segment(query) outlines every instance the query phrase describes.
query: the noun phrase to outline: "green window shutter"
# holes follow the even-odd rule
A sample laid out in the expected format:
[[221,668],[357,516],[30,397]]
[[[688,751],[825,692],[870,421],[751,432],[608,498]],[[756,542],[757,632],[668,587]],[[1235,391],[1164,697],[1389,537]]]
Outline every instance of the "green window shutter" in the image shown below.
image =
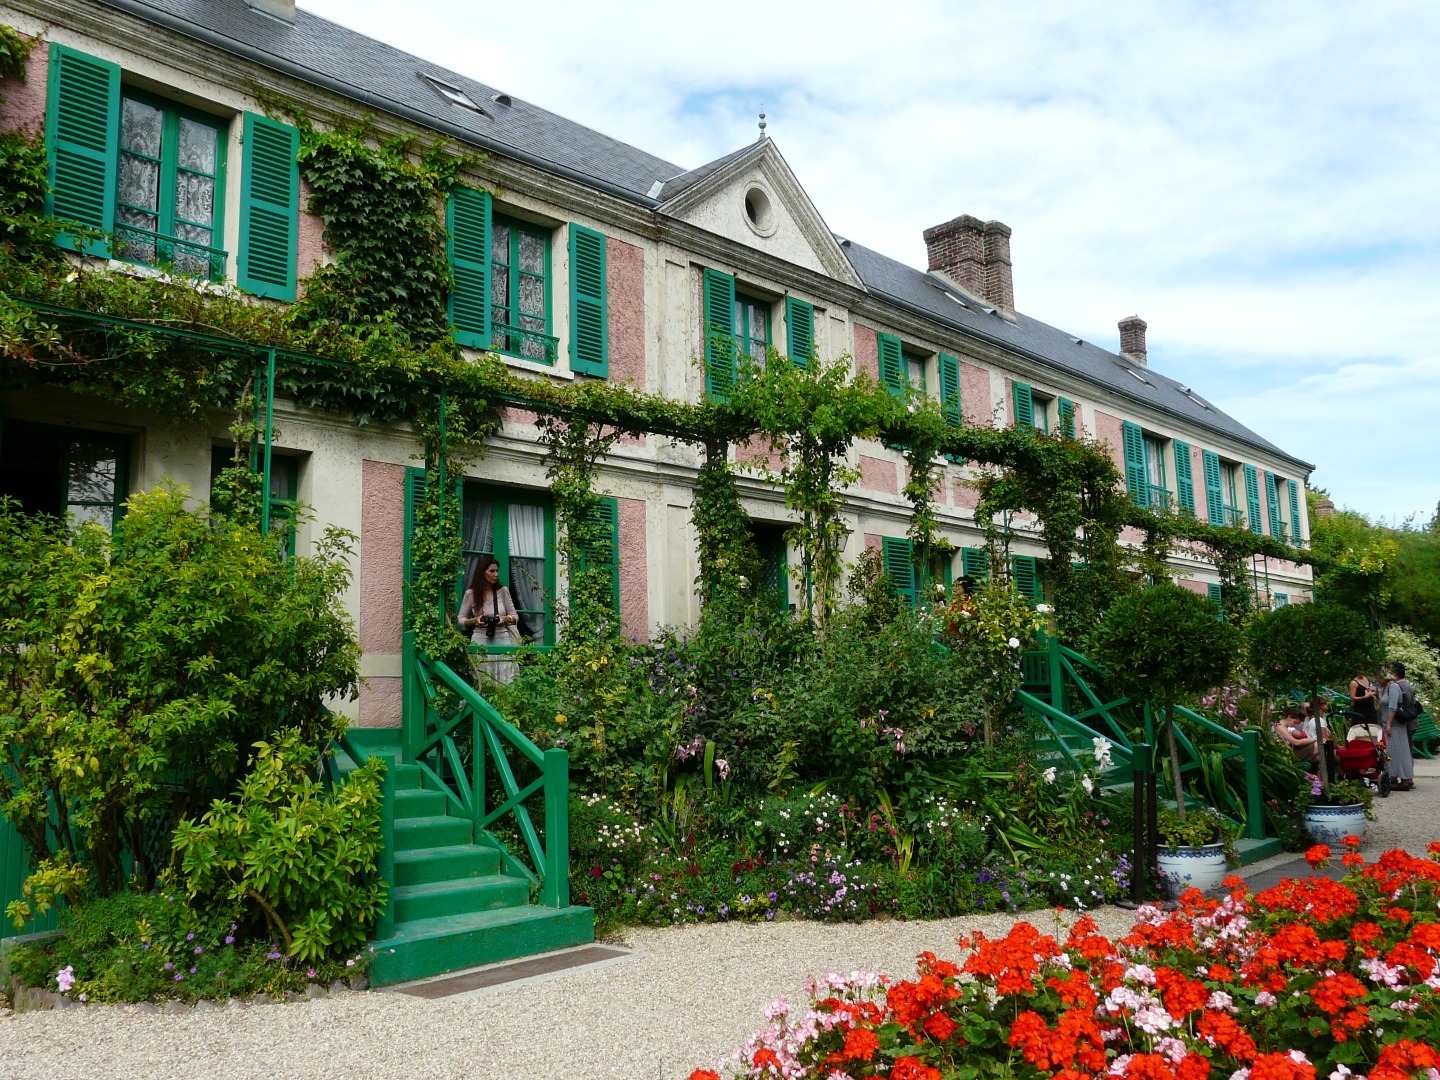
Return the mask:
[[1075,403],[1061,396],[1058,400],[1057,410],[1061,429],[1066,438],[1076,438],[1075,409]]
[[1208,519],[1210,524],[1223,526],[1225,522],[1221,467],[1217,453],[1207,450],[1202,450],[1202,459],[1207,503]]
[[938,362],[941,406],[945,421],[948,425],[958,427],[963,426],[963,419],[959,363],[956,357],[940,352]]
[[961,553],[962,559],[962,574],[978,581],[988,578],[988,552],[981,548],[963,548]]
[[1254,466],[1247,464],[1243,466],[1244,481],[1247,505],[1247,516],[1250,530],[1257,535],[1263,535],[1264,527],[1261,518],[1261,507],[1258,472]]
[[787,297],[785,303],[785,316],[787,332],[787,352],[796,367],[806,367],[814,354],[814,310],[813,305],[793,297]]
[[1191,447],[1188,443],[1180,440],[1174,440],[1173,445],[1176,467],[1177,501],[1180,509],[1191,517],[1195,517],[1196,507],[1193,480],[1193,467]]
[[1217,583],[1211,583],[1207,585],[1207,592],[1209,601],[1214,605],[1217,610],[1217,618],[1223,621],[1224,617],[1224,613],[1222,593],[1222,586]]
[[423,469],[410,467],[406,469],[405,482],[404,556],[403,554],[404,578],[407,588],[414,583],[417,573],[417,568],[413,550],[413,543],[418,505],[425,500],[427,487],[427,472]]
[[[118,161],[120,68],[116,65],[52,42],[49,58],[46,135],[48,158],[46,213],[109,232],[113,230]],[[85,254],[104,256],[109,252],[103,240],[85,245]],[[65,247],[74,247],[62,238]]]
[[608,300],[606,274],[606,237],[600,233],[574,224],[570,225],[571,318],[570,343],[570,363],[572,371],[604,378],[608,376]]
[[1017,428],[1034,428],[1034,407],[1032,390],[1028,385],[1018,382],[1013,382],[1013,426]]
[[451,189],[447,205],[447,254],[453,282],[447,312],[456,342],[462,346],[478,349],[490,349],[492,342],[489,285],[491,258],[491,195],[465,186]]
[[880,381],[889,392],[898,397],[905,396],[906,382],[902,346],[899,338],[881,332],[877,337]]
[[1273,593],[1274,607],[1281,607],[1288,606],[1289,602],[1288,594],[1279,592]]
[[735,281],[733,277],[706,267],[703,276],[703,292],[706,375],[706,390],[708,395],[718,401],[726,401],[734,386],[736,374],[736,359],[733,339],[734,325]]
[[1038,560],[1032,556],[1014,555],[1012,559],[1012,576],[1018,592],[1033,601],[1040,601],[1043,597],[1039,575]]
[[244,164],[242,171],[239,244],[236,265],[236,286],[257,296],[287,301],[295,300],[299,205],[298,132],[293,127],[247,112],[243,126]]
[[1144,439],[1142,429],[1132,422],[1125,421],[1122,425],[1126,483],[1131,501],[1138,506],[1145,507],[1149,506],[1149,498]]
[[611,580],[610,587],[610,598],[612,609],[619,614],[619,560],[618,501],[613,497],[603,497],[597,500],[593,510],[593,520],[598,527],[595,534],[579,553],[581,568],[588,569],[592,567],[609,570]]
[[1274,474],[1266,470],[1264,477],[1270,536],[1278,538],[1283,535],[1283,523],[1280,516],[1280,508]]
[[1292,542],[1298,546],[1303,540],[1301,533],[1300,522],[1299,486],[1295,480],[1287,480],[1288,496],[1291,519]]
[[908,605],[914,606],[916,602],[916,575],[913,560],[913,545],[909,539],[884,537],[882,541],[882,556],[885,570],[892,582],[896,593],[904,599]]

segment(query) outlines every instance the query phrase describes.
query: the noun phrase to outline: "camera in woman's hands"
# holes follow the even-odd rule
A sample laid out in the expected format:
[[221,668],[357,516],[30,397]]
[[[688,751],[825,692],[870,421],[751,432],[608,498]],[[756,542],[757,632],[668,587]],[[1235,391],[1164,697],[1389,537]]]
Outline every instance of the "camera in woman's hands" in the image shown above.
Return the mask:
[[493,615],[483,615],[479,617],[481,622],[485,628],[485,637],[492,639],[495,637],[496,629],[500,623],[500,616],[491,614]]

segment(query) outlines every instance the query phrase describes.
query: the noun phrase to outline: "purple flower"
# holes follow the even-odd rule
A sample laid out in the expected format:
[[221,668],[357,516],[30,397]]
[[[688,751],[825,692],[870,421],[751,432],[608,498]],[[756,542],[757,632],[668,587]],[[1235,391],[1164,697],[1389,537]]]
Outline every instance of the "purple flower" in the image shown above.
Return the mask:
[[314,969],[309,969],[307,972],[307,976],[312,979],[316,978],[316,973]]
[[235,939],[233,934],[225,936],[224,943],[227,945],[232,945]]
[[164,966],[164,970],[170,970],[174,967],[173,962],[167,961]]
[[203,947],[197,945],[194,949],[194,954],[199,955],[203,953]]
[[196,967],[192,966],[190,969],[190,973],[192,974],[196,973],[197,969]]
[[174,977],[174,982],[183,982],[184,978],[183,974],[177,973]]
[[193,932],[187,934],[185,939],[187,942],[193,940],[195,936]]

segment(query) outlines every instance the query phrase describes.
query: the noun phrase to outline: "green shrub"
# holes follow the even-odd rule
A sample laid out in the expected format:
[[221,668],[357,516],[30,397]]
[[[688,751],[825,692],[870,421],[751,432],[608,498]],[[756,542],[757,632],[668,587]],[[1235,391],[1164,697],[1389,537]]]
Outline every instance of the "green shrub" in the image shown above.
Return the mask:
[[309,982],[326,983],[365,972],[371,959],[368,949],[307,964],[286,956],[266,939],[244,936],[243,928],[222,911],[199,912],[175,896],[156,893],[121,892],[64,910],[60,938],[13,948],[9,954],[10,974],[23,985],[57,990],[56,974],[67,967],[75,980],[69,997],[92,1002],[137,1002],[166,998],[192,1000],[265,993],[281,998],[302,993]]
[[[170,823],[199,813],[215,795],[229,792],[245,766],[245,748],[274,728],[281,717],[310,745],[325,745],[342,723],[321,704],[329,695],[352,696],[357,689],[359,648],[340,600],[350,581],[348,535],[329,531],[312,558],[283,559],[272,537],[187,507],[183,490],[164,487],[132,497],[112,536],[91,525],[68,532],[54,521],[20,514],[15,503],[0,499],[0,754],[0,809],[17,827],[38,869],[59,855],[85,866],[91,888],[103,895],[118,890],[133,872],[148,889],[168,860]],[[11,915],[23,920],[30,914],[23,902]]]
[[1148,698],[1161,709],[1168,743],[1172,786],[1182,819],[1185,814],[1183,781],[1171,708],[1185,696],[1197,694],[1224,683],[1234,666],[1239,642],[1234,627],[1218,618],[1216,610],[1206,597],[1165,582],[1120,598],[1108,611],[1095,639],[1096,659],[1105,666],[1115,686],[1129,696]]
[[330,796],[313,777],[317,754],[293,731],[286,731],[273,743],[258,742],[252,770],[244,779],[235,800],[218,800],[199,822],[183,821],[177,826],[173,841],[188,898],[204,908],[224,910],[252,924],[261,921],[284,945],[285,955],[306,963],[360,947],[385,902],[385,887],[375,872],[381,844],[379,825],[379,779],[385,763],[378,759],[357,770]]

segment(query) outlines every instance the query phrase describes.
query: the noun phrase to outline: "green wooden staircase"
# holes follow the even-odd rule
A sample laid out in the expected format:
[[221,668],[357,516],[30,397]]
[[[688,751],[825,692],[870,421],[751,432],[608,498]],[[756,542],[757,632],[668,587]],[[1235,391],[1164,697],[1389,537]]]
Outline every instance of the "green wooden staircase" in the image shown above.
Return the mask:
[[[1117,793],[1132,790],[1137,763],[1162,773],[1158,761],[1136,762],[1141,746],[1159,747],[1150,704],[1105,692],[1105,671],[1081,654],[1061,644],[1053,635],[1045,635],[1041,648],[1022,655],[1022,686],[1015,698],[1016,707],[1037,721],[1044,735],[1039,751],[1040,764],[1087,772],[1096,777],[1101,790]],[[1242,866],[1282,852],[1280,840],[1266,836],[1260,777],[1258,731],[1234,732],[1186,708],[1174,709],[1182,775],[1194,776],[1205,770],[1243,769],[1243,799],[1228,788],[1212,807],[1234,823],[1240,833],[1236,846]],[[1093,754],[1097,737],[1110,743],[1111,766],[1099,770]],[[1186,805],[1211,805],[1187,792]],[[1140,734],[1143,744],[1131,737]]]
[[[406,711],[403,729],[350,729],[342,739],[332,762],[335,779],[377,755],[388,762],[383,784],[381,877],[391,886],[389,905],[376,928],[370,982],[379,986],[586,943],[594,939],[593,911],[568,903],[568,758],[563,750],[540,751],[455,672],[411,649],[406,661]],[[532,802],[543,819],[538,829],[529,809]]]

